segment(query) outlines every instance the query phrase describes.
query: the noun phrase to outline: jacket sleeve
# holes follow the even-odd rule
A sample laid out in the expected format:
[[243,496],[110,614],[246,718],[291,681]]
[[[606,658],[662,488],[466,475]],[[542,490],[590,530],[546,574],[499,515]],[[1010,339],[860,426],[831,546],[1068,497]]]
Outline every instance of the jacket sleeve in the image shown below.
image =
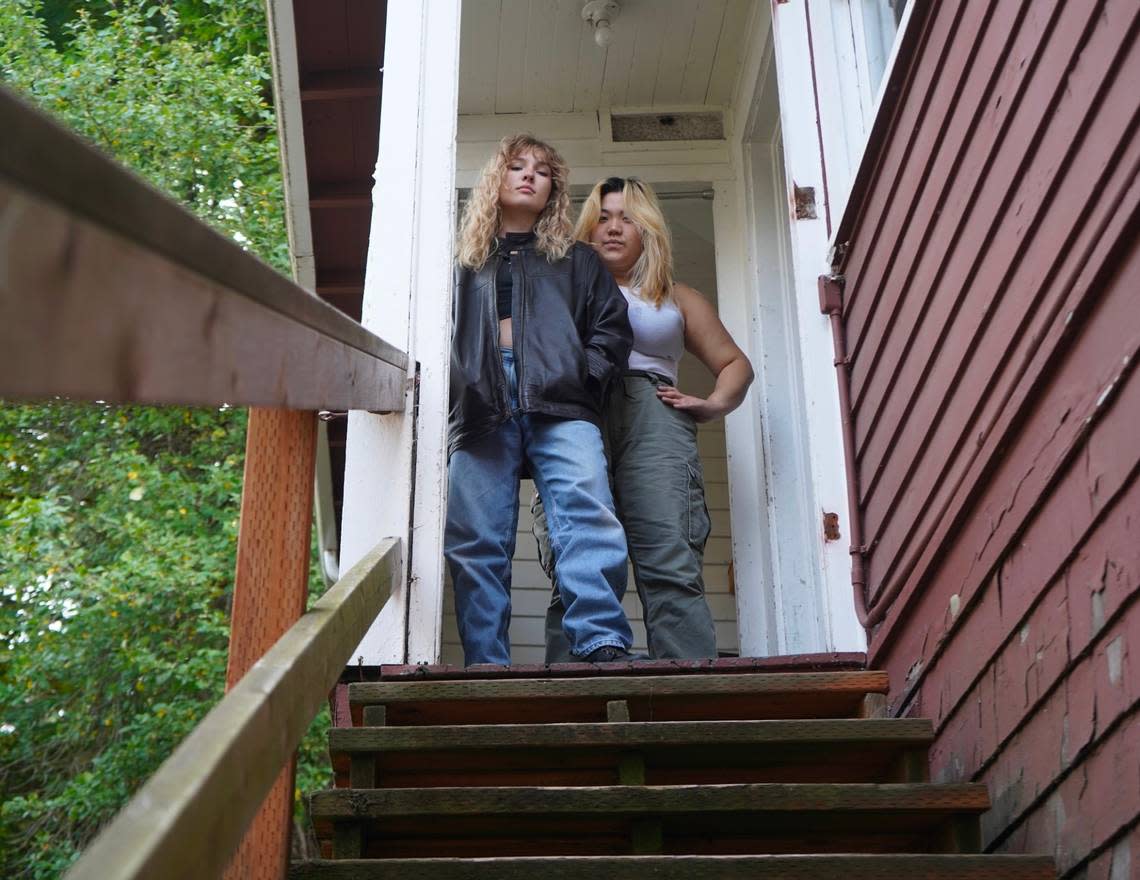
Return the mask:
[[626,368],[633,337],[627,314],[628,306],[614,279],[592,250],[583,250],[585,264],[584,271],[588,301],[588,328],[584,339],[589,377],[598,383],[599,390],[604,392],[615,375]]

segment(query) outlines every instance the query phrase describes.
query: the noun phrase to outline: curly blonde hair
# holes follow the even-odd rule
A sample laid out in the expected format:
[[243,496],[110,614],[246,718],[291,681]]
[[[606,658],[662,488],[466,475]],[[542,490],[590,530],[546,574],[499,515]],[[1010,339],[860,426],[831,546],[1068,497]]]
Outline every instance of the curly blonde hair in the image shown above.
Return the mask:
[[552,262],[566,256],[574,242],[573,227],[570,218],[569,167],[554,147],[528,134],[518,134],[503,138],[495,153],[483,169],[480,178],[472,189],[464,211],[460,227],[457,250],[459,265],[476,270],[483,266],[492,252],[501,221],[499,191],[510,162],[524,152],[532,150],[538,160],[547,163],[551,172],[551,194],[535,225],[536,249]]
[[576,239],[589,243],[600,218],[603,198],[613,193],[622,193],[624,201],[624,213],[634,222],[641,236],[643,251],[630,273],[630,287],[637,291],[640,298],[651,303],[658,308],[671,297],[674,285],[671,235],[655,192],[648,184],[635,177],[611,177],[597,183],[583,204],[575,230]]

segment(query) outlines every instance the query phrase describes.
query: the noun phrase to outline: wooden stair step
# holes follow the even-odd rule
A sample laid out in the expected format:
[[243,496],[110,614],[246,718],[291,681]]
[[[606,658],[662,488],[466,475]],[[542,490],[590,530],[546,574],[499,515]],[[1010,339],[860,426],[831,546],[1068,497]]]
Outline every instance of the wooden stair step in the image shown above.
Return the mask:
[[[862,652],[828,652],[764,657],[725,657],[685,660],[677,659],[643,660],[603,664],[580,662],[541,664],[518,664],[507,666],[488,664],[461,666],[442,664],[386,664],[379,667],[363,667],[365,673],[386,681],[413,680],[452,680],[589,677],[683,674],[702,675],[721,673],[827,672],[866,669],[866,654]],[[361,672],[354,667],[352,674],[359,676]],[[358,677],[351,680],[364,680]]]
[[631,878],[652,878],[656,880],[1053,880],[1056,876],[1051,858],[1013,855],[984,855],[847,854],[843,855],[675,856],[604,856],[456,859],[434,858],[419,859],[314,861],[294,864],[289,873],[290,880],[519,880],[627,880]]
[[730,854],[817,852],[970,852],[978,849],[978,815],[990,807],[985,786],[913,784],[759,784],[732,785],[371,789],[345,789],[316,792],[309,806],[319,838],[335,838],[337,857],[368,857],[550,855],[657,853]]
[[357,682],[348,687],[355,725],[361,723],[363,706],[385,705],[388,725],[586,722],[607,720],[607,702],[626,700],[631,721],[734,719],[778,719],[859,717],[867,693],[887,694],[889,677],[882,671],[853,672],[674,675],[547,679],[499,679],[468,681]]
[[643,782],[650,785],[740,782],[919,782],[927,780],[926,750],[933,739],[932,723],[925,719],[810,719],[796,720],[579,723],[333,728],[328,738],[339,785],[373,788],[479,785],[615,785],[632,756],[641,762]]

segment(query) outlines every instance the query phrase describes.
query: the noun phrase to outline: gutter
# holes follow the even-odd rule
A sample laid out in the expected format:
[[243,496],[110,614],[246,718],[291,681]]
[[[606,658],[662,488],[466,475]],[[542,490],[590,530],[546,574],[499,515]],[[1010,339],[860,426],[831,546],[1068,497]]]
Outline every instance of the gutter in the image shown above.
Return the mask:
[[849,243],[861,221],[864,207],[878,182],[880,162],[894,130],[896,114],[903,96],[909,89],[913,65],[927,39],[927,30],[936,4],[930,0],[908,0],[880,88],[875,116],[843,211],[830,240],[827,257],[832,272],[818,279],[821,312],[830,318],[841,412],[841,425],[847,487],[853,595],[857,618],[867,632],[869,645],[872,628],[882,622],[904,583],[899,579],[872,601],[868,601],[866,575],[869,548],[865,543],[859,499],[859,487],[855,451],[855,433],[850,391],[850,365],[843,312],[844,274]]
[[821,275],[818,280],[821,312],[829,317],[832,332],[841,414],[841,424],[848,502],[852,590],[857,618],[864,629],[869,631],[874,624],[870,616],[877,612],[880,619],[886,608],[879,603],[869,611],[866,601],[865,564],[867,549],[863,542],[863,525],[859,507],[858,471],[856,467],[854,423],[850,395],[850,362],[847,356],[846,334],[842,316],[843,276]]

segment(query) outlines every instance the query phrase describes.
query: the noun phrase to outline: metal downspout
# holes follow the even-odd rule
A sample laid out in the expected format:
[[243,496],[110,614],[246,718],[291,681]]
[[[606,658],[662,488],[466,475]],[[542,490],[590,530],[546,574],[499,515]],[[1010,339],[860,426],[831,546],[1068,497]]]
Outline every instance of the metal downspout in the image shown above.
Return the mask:
[[872,618],[875,609],[868,609],[866,598],[865,567],[866,546],[864,545],[862,523],[859,507],[859,495],[855,451],[854,423],[850,395],[850,372],[846,349],[846,338],[842,315],[843,276],[820,275],[818,281],[821,312],[830,318],[835,356],[834,362],[838,384],[848,503],[852,586],[856,615],[861,625],[868,631],[875,622]]

